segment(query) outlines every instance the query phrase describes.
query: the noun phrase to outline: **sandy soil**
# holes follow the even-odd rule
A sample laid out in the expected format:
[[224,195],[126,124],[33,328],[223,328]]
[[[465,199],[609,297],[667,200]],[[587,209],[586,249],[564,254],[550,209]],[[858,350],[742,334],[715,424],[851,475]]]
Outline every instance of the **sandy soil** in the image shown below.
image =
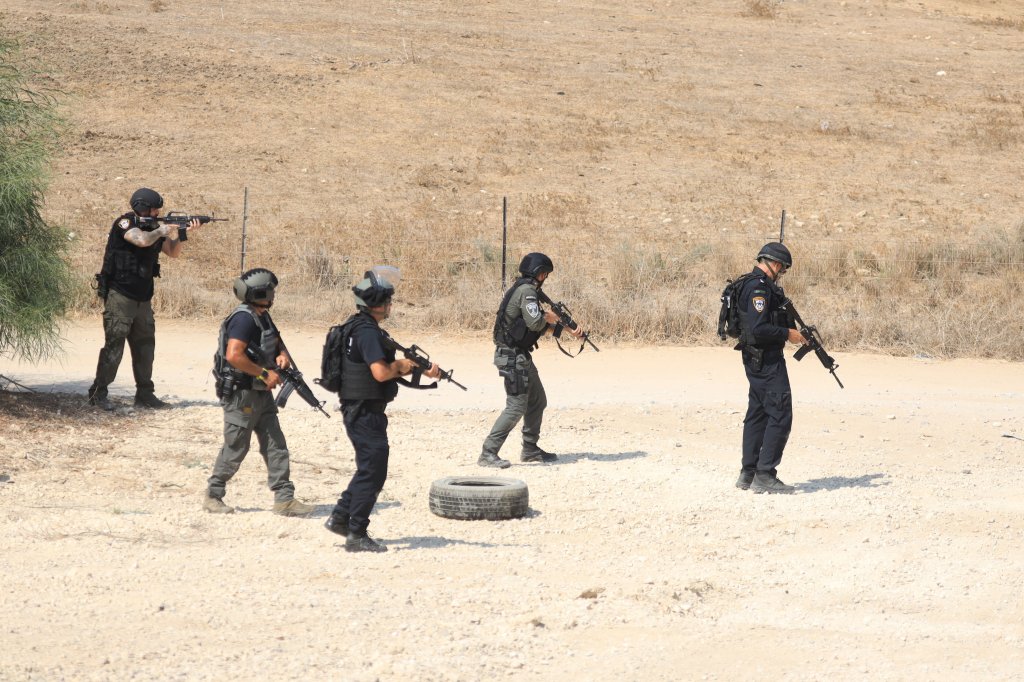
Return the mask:
[[[321,524],[352,471],[352,453],[336,411],[330,421],[297,401],[282,412],[299,497],[318,505],[313,519],[275,517],[259,455],[251,455],[227,492],[240,513],[218,518],[200,510],[200,495],[219,444],[221,413],[204,378],[216,333],[211,326],[159,323],[157,390],[177,403],[169,412],[100,414],[69,395],[32,403],[5,395],[0,410],[0,575],[0,678],[5,679],[562,679],[1019,679],[1024,672],[1021,582],[1024,507],[1015,471],[1024,443],[1001,435],[1023,435],[1024,368],[1017,364],[841,355],[842,390],[813,362],[790,363],[798,417],[780,476],[800,489],[794,497],[758,496],[733,489],[746,384],[736,355],[725,348],[610,348],[569,361],[548,345],[537,354],[550,399],[542,445],[562,455],[556,465],[516,465],[505,473],[529,483],[530,514],[504,522],[456,522],[431,515],[427,503],[430,483],[441,476],[482,474],[473,461],[503,398],[486,339],[441,342],[400,331],[398,339],[421,342],[470,389],[466,394],[449,385],[430,393],[403,392],[393,407],[391,472],[370,527],[391,549],[377,556],[349,555]],[[84,393],[90,368],[101,340],[98,320],[71,326],[65,365],[3,366],[1,372],[37,389]],[[297,358],[314,376],[322,331],[311,329],[287,335]],[[113,392],[127,405],[133,390],[122,374]]]

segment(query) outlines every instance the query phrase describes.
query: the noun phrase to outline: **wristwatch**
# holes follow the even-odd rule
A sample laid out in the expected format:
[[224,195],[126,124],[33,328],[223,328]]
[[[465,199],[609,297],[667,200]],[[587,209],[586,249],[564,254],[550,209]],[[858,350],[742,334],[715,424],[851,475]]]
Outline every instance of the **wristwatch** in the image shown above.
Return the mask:
[[264,368],[258,376],[259,379],[265,382],[268,380],[269,376],[269,370],[265,368]]

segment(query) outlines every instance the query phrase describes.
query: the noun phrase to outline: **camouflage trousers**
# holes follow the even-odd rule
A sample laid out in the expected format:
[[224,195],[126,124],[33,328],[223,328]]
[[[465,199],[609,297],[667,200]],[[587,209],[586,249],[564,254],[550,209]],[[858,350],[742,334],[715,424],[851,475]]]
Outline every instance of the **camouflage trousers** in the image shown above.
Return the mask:
[[125,342],[129,345],[136,388],[136,395],[151,395],[155,392],[152,377],[155,348],[155,323],[151,303],[135,301],[114,290],[109,290],[103,314],[105,343],[99,354],[95,379],[89,390],[90,397],[107,397],[108,387],[115,379],[123,357]]

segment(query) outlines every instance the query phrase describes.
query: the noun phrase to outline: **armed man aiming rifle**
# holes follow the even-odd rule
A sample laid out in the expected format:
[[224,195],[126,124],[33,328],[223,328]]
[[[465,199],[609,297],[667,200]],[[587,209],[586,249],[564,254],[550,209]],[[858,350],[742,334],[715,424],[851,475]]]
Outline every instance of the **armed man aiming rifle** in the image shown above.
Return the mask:
[[89,403],[110,412],[115,406],[108,397],[108,387],[115,380],[123,355],[125,341],[129,345],[136,388],[135,406],[158,409],[169,407],[156,396],[152,378],[155,349],[155,324],[151,302],[154,292],[154,279],[160,276],[160,254],[177,259],[189,234],[203,225],[205,216],[177,216],[169,222],[167,217],[159,216],[164,202],[160,194],[150,188],[139,188],[130,198],[131,211],[120,216],[112,224],[106,244],[101,271],[96,274],[96,292],[104,300],[103,323],[105,342],[99,353],[95,379],[88,391]]
[[[540,304],[555,305],[540,289],[553,271],[553,261],[543,253],[534,252],[526,255],[519,265],[520,278],[516,280],[505,294],[496,313],[493,335],[495,344],[494,363],[504,381],[506,405],[484,442],[477,463],[482,467],[507,468],[512,464],[498,455],[512,429],[523,419],[521,462],[554,462],[558,456],[540,448],[538,444],[544,412],[547,404],[545,392],[531,352],[538,347],[538,340],[546,333],[555,333],[556,337],[565,329],[578,339],[594,347],[583,327],[571,318],[567,308],[559,304],[561,311],[542,309]],[[562,352],[568,354],[558,343]]]

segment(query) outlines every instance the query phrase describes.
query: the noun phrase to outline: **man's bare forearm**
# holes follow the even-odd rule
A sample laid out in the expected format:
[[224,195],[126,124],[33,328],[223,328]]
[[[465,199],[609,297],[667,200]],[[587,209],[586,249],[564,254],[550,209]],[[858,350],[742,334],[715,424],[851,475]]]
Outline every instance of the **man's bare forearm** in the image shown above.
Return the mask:
[[143,248],[149,247],[156,243],[159,239],[167,237],[170,233],[171,229],[177,229],[176,226],[165,224],[151,231],[144,231],[138,228],[132,228],[125,233],[124,240],[135,246]]

